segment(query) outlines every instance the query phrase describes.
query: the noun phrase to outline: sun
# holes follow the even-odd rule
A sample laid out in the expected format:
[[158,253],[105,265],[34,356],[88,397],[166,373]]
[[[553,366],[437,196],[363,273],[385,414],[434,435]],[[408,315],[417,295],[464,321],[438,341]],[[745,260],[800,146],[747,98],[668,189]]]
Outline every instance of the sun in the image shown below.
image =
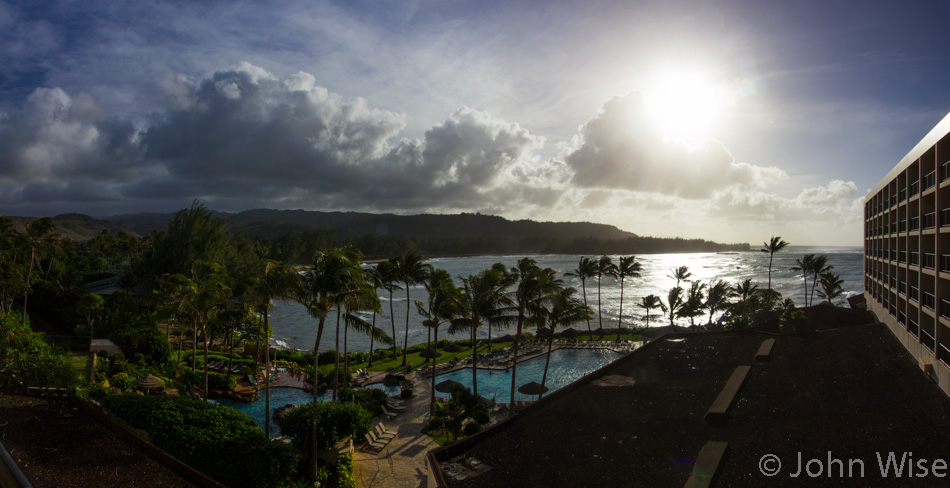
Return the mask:
[[722,110],[724,97],[720,88],[701,72],[680,70],[662,72],[653,77],[642,90],[645,104],[653,119],[667,139],[693,143],[700,142],[710,136]]

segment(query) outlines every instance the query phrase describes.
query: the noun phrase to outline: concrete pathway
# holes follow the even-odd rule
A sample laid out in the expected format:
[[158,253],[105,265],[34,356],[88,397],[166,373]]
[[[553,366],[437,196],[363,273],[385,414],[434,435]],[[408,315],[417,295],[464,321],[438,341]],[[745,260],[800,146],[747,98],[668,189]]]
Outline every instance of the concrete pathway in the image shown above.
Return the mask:
[[373,426],[381,420],[388,430],[397,432],[397,437],[378,453],[358,444],[355,454],[355,470],[356,484],[358,488],[383,488],[426,487],[428,473],[425,461],[426,454],[439,446],[421,431],[429,412],[429,398],[430,390],[426,381],[413,377],[415,395],[407,402],[405,411],[391,421],[382,416],[373,419]]

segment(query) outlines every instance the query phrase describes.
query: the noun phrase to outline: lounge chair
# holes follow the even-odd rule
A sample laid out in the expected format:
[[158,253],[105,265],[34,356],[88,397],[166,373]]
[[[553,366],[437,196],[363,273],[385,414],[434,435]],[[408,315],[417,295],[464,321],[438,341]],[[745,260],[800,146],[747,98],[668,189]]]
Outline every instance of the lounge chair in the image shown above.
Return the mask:
[[396,412],[396,413],[400,413],[404,412],[407,408],[403,405],[399,405],[390,403],[387,404],[388,408]]
[[386,407],[387,406],[381,406],[384,415],[385,415],[390,419],[394,419],[398,414],[399,413],[389,411]]
[[373,430],[375,432],[377,439],[385,439],[388,441],[393,439],[396,437],[396,433],[388,431],[383,428],[381,423],[378,423]]
[[381,451],[385,446],[385,444],[378,442],[373,440],[369,433],[364,436],[367,442],[367,446],[376,451]]

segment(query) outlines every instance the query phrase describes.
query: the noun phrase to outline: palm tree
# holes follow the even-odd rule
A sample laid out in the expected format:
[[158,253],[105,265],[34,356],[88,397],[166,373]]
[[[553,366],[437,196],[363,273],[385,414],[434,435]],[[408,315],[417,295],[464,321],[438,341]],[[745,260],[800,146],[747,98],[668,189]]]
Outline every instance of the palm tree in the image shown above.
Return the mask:
[[842,286],[844,281],[840,277],[839,275],[830,271],[827,271],[820,276],[821,291],[819,291],[819,296],[828,302],[833,304],[833,300],[843,295],[844,291]]
[[269,338],[271,330],[269,324],[269,313],[273,301],[290,297],[295,281],[295,274],[293,269],[282,263],[273,260],[269,260],[264,263],[257,277],[248,291],[247,302],[251,304],[262,319],[263,323],[265,362],[265,409],[265,416],[264,421],[266,438],[270,438],[270,400],[271,396],[270,383],[270,373],[271,369],[270,360]]
[[718,311],[727,309],[730,304],[729,300],[735,296],[735,291],[724,280],[718,280],[709,287],[705,304],[705,308],[709,311],[709,318],[708,325],[712,325],[713,316]]
[[[597,274],[597,262],[587,257],[581,257],[575,270],[565,273],[566,276],[575,277],[581,281],[584,304],[587,305],[586,286],[586,279],[595,277]],[[588,318],[587,322],[589,333],[589,337],[593,336],[590,320]]]
[[610,257],[603,255],[596,263],[596,274],[598,281],[598,313],[599,327],[603,328],[602,318],[601,295],[601,284],[604,275],[616,277],[618,272],[616,266],[612,261]]
[[476,393],[471,392],[466,388],[459,387],[451,392],[451,399],[446,403],[441,405],[432,418],[431,427],[444,429],[449,431],[449,440],[459,439],[464,432],[467,436],[479,431],[481,426],[490,422],[490,418],[485,408],[482,404]]
[[[511,272],[517,276],[517,286],[513,293],[517,311],[516,339],[512,347],[513,354],[511,387],[510,392],[510,405],[514,405],[516,385],[519,345],[526,319],[526,314],[532,306],[539,303],[552,292],[561,287],[563,282],[555,277],[555,272],[549,268],[541,270],[533,259],[525,257],[519,260],[516,267]],[[513,414],[514,409],[509,407],[509,416]]]
[[760,251],[769,253],[770,255],[768,278],[768,290],[771,291],[771,274],[773,258],[775,253],[780,251],[790,244],[780,238],[782,237],[773,235],[770,241],[764,243],[764,248]]
[[617,267],[617,276],[620,280],[621,287],[620,292],[620,308],[618,318],[618,330],[616,342],[619,343],[620,341],[622,325],[622,311],[624,291],[624,280],[626,277],[639,278],[642,265],[638,262],[636,262],[634,256],[630,256],[626,257],[620,257],[618,266]]
[[815,291],[815,286],[820,276],[832,270],[835,266],[827,264],[827,256],[821,255],[817,255],[813,259],[809,270],[813,275],[812,289],[809,301],[808,300],[809,305],[813,305],[813,298]]
[[[353,280],[348,283],[348,289],[340,298],[345,311],[343,316],[344,326],[344,335],[343,350],[344,364],[343,368],[344,388],[348,388],[349,376],[348,333],[350,329],[357,333],[370,336],[372,342],[378,341],[386,343],[393,340],[380,329],[376,328],[374,324],[366,321],[357,314],[361,311],[372,310],[374,315],[380,308],[380,300],[373,285],[365,280],[365,274],[362,269],[351,270]],[[359,269],[359,261],[355,265]]]
[[[346,347],[346,338],[351,322],[362,331],[370,333],[369,324],[355,316],[354,311],[359,309],[372,307],[371,302],[378,297],[365,281],[361,267],[362,253],[355,248],[348,247],[343,249],[344,258],[338,271],[338,280],[336,292],[333,297],[337,315],[335,335],[334,356],[334,372],[332,401],[336,401],[340,383],[340,332],[341,318],[343,322],[344,348]],[[344,379],[348,376],[343,373]]]
[[675,287],[680,287],[682,281],[689,282],[693,274],[689,271],[687,266],[679,266],[681,267],[670,269],[671,273],[669,277],[676,280],[676,284]]
[[452,320],[449,332],[454,333],[462,331],[469,331],[472,345],[472,360],[473,392],[477,396],[477,353],[476,330],[484,324],[491,328],[509,324],[516,320],[513,308],[513,302],[505,290],[504,277],[496,267],[462,279],[462,288],[458,308],[458,316]]
[[569,287],[555,291],[548,302],[537,307],[540,314],[544,316],[551,331],[548,340],[548,352],[541,384],[545,385],[553,344],[556,327],[560,326],[569,327],[585,320],[591,315],[591,311],[581,300],[574,297],[576,289]]
[[379,274],[382,286],[389,294],[390,313],[393,344],[392,359],[395,360],[397,356],[396,333],[394,312],[393,305],[393,292],[402,288],[397,285],[398,279],[397,270],[399,258],[391,258],[390,260],[379,263],[376,268]]
[[666,312],[666,307],[660,299],[660,298],[655,295],[651,294],[641,298],[641,302],[637,305],[646,310],[646,327],[649,328],[650,318],[650,310],[658,308]]
[[[384,287],[379,268],[380,263],[375,267],[365,270],[365,278],[367,282],[367,285],[372,287],[378,298],[378,289]],[[373,363],[375,337],[371,335],[371,341],[369,350],[368,367],[372,367]],[[376,328],[376,319],[379,312],[379,307],[373,309],[372,314],[372,320],[371,324],[373,328]]]
[[667,302],[664,309],[667,312],[671,327],[675,325],[675,318],[677,317],[680,310],[684,305],[683,288],[678,286],[671,289],[668,293]]
[[222,265],[218,263],[202,261],[196,261],[192,267],[193,285],[190,289],[191,294],[188,298],[195,322],[196,330],[201,332],[204,341],[203,374],[203,383],[204,399],[208,399],[208,353],[211,340],[212,325],[216,322],[218,314],[223,312],[231,294],[231,290],[228,284],[229,279]]
[[407,361],[407,355],[408,343],[410,300],[409,289],[411,285],[419,283],[424,279],[426,270],[424,266],[421,256],[413,251],[409,251],[395,261],[396,268],[395,273],[405,286],[407,304],[406,319],[402,365],[405,366]]
[[703,305],[705,284],[698,281],[693,281],[687,293],[684,304],[677,313],[677,317],[684,317],[689,319],[690,323],[690,327],[695,327],[694,319],[703,313]]
[[[325,327],[325,323],[329,313],[337,303],[337,295],[342,290],[349,259],[345,250],[336,249],[328,251],[320,251],[315,254],[311,265],[300,274],[293,291],[293,299],[305,307],[309,315],[317,320],[317,332],[313,350],[312,402],[315,406],[318,401],[319,346]],[[317,476],[318,430],[318,409],[314,407],[311,422],[313,443],[311,450],[309,473],[313,479]]]
[[[442,269],[431,268],[423,284],[428,292],[428,303],[424,304],[418,300],[414,301],[419,314],[425,316],[424,325],[433,331],[434,335],[432,350],[436,350],[438,343],[438,332],[443,320],[449,321],[457,315],[457,307],[459,303],[460,296],[458,288],[454,284],[450,274]],[[435,401],[435,369],[433,366],[431,373],[430,404],[430,418],[433,418]],[[435,365],[435,357],[432,364]]]
[[757,289],[757,285],[753,285],[751,279],[746,279],[740,283],[736,284],[734,290],[735,296],[739,297],[740,301],[744,302],[750,298],[756,293]]
[[791,269],[794,271],[802,271],[804,290],[804,298],[805,306],[808,307],[808,296],[807,277],[807,273],[811,271],[814,265],[814,254],[806,254],[800,259],[796,259],[796,266]]
[[48,217],[41,217],[26,225],[26,230],[22,238],[26,245],[30,249],[30,253],[26,283],[26,287],[24,292],[22,324],[26,325],[27,311],[27,306],[29,291],[34,263],[38,260],[37,254],[42,252],[47,246],[51,245],[55,237],[55,225],[52,219]]

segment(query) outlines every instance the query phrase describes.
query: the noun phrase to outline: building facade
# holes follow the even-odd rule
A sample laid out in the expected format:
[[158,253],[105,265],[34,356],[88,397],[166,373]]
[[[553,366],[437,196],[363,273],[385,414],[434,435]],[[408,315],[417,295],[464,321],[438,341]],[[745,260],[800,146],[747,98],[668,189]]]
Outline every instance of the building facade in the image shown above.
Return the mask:
[[950,395],[950,115],[948,115],[879,182],[865,198],[864,253],[864,284],[868,308],[884,322],[905,347],[918,361],[922,369],[936,381],[944,392]]

